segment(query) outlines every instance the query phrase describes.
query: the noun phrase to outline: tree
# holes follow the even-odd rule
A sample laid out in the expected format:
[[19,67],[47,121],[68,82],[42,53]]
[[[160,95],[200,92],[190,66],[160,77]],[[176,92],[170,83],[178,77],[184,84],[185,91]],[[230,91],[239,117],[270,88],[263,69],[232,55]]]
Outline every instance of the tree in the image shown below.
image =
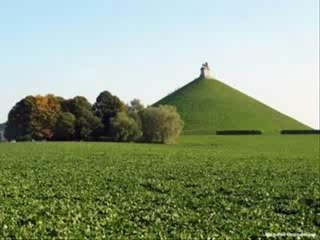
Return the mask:
[[79,96],[74,97],[74,98],[66,100],[62,102],[62,110],[65,112],[69,112],[73,114],[78,118],[83,114],[83,111],[90,110],[92,109],[92,106],[88,100],[85,97]]
[[127,106],[129,115],[132,118],[138,123],[140,129],[142,127],[141,120],[141,116],[143,109],[144,111],[144,106],[139,99],[134,99],[129,103],[131,104]]
[[130,141],[134,141],[138,139],[142,136],[142,132],[140,127],[138,123],[135,119],[131,117],[125,112],[119,112],[115,117],[111,119],[111,132],[112,138],[116,141],[121,141],[125,142]]
[[20,141],[33,139],[42,140],[44,139],[49,140],[57,139],[62,140],[92,140],[99,130],[103,128],[100,119],[94,115],[91,104],[83,97],[76,97],[72,99],[66,100],[62,98],[51,95],[45,96],[29,96],[23,99],[14,106],[10,112],[8,118],[8,123],[5,132],[5,137],[9,140],[15,139]]
[[32,127],[32,138],[40,140],[46,139],[47,140],[51,140],[53,137],[59,114],[61,113],[61,103],[62,99],[53,95],[41,96],[39,95],[34,98],[35,100],[35,108],[31,115],[32,121],[31,119]]
[[66,140],[66,141],[74,139],[75,131],[76,118],[75,117],[72,113],[68,112],[63,112],[59,115],[55,130],[55,139],[58,140]]
[[130,102],[129,111],[132,112],[138,113],[143,111],[144,107],[144,106],[141,102],[140,100],[135,98],[136,99],[134,99]]
[[177,112],[174,106],[165,105],[161,105],[158,107],[149,107],[145,109],[142,113],[142,123],[143,137],[145,141],[150,142],[156,142],[167,143],[174,142],[179,135],[181,134],[184,124],[180,116]]
[[109,92],[107,91],[103,91],[105,92],[100,93],[96,100],[96,102],[93,107],[93,110],[96,116],[100,118],[103,125],[104,126],[103,135],[108,136],[112,135],[111,134],[111,118],[115,117],[119,112],[126,111],[126,107],[122,101],[117,97],[113,95]]
[[35,98],[32,96],[28,96],[17,103],[16,103],[9,113],[8,117],[8,121],[6,125],[5,132],[4,134],[6,139],[11,140],[16,140],[20,141],[27,140],[31,140],[32,138],[33,132],[32,121],[32,117],[36,107]]
[[41,140],[44,139],[52,139],[54,134],[54,130],[57,120],[59,114],[61,110],[61,104],[62,98],[59,98],[52,95],[48,95],[46,96],[29,96],[23,99],[14,106],[10,112],[8,118],[8,122],[5,133],[5,137],[10,140],[15,139],[21,141],[35,139]]
[[79,139],[89,141],[87,140],[92,140],[96,139],[99,135],[100,131],[103,127],[103,126],[99,118],[95,116],[91,110],[92,109],[83,111],[81,116],[77,121],[77,125],[78,135]]
[[80,140],[93,140],[97,136],[99,131],[103,128],[102,124],[99,118],[95,116],[92,110],[92,106],[85,97],[78,96],[74,98],[67,100],[63,103],[62,102],[62,107],[63,111],[72,113],[76,117],[75,128],[75,139]]

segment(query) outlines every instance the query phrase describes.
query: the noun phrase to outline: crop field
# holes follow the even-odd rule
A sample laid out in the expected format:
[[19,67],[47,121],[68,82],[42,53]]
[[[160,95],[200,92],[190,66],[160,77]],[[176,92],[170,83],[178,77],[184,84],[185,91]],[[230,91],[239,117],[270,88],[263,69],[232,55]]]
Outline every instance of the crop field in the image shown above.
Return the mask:
[[320,235],[320,201],[319,136],[267,136],[183,136],[177,145],[102,143],[30,143],[0,144],[0,238],[18,238],[29,239],[62,238],[81,239],[85,238],[134,239],[255,239],[263,238],[265,233],[312,233]]

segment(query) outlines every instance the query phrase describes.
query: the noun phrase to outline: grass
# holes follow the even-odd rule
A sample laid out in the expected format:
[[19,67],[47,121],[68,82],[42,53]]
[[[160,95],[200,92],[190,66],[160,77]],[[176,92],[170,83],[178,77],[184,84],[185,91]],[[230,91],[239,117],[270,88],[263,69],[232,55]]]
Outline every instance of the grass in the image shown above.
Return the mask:
[[267,232],[312,233],[320,234],[319,136],[184,136],[177,145],[122,144],[116,143],[32,143],[0,144],[0,238],[21,238],[25,239],[62,238],[81,239],[85,238],[136,239],[206,239],[214,236],[220,239],[257,239]]
[[205,79],[197,79],[157,102],[155,105],[164,104],[172,105],[176,106],[178,111],[185,122],[185,134],[213,134],[218,130],[261,130],[267,133],[272,133],[279,132],[284,129],[310,129],[309,127],[275,110],[252,98],[232,88],[217,80]]

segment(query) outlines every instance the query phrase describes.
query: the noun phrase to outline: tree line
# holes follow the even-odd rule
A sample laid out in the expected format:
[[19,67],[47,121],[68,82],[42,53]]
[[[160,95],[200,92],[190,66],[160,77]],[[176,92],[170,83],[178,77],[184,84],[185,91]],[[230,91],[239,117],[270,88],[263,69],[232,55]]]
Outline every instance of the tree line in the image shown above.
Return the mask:
[[132,100],[129,104],[125,104],[116,96],[107,91],[100,93],[93,105],[83,96],[78,96],[71,99],[66,99],[53,95],[39,96],[28,96],[21,100],[13,107],[9,113],[4,135],[6,139],[20,141],[44,140],[53,141],[121,141],[125,142],[134,141],[156,142],[165,143],[173,142],[181,134],[183,127],[183,122],[177,112],[175,107],[166,105],[154,107],[152,106],[145,108],[143,104],[137,99]]

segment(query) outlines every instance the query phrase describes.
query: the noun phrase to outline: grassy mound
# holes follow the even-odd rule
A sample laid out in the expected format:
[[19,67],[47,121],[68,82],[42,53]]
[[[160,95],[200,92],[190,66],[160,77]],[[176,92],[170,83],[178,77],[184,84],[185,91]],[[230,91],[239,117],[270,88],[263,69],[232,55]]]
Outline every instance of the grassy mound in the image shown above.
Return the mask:
[[213,134],[218,130],[238,130],[259,129],[266,133],[279,132],[283,129],[309,129],[311,128],[281,113],[258,101],[217,80],[199,78],[195,80],[157,102],[153,105],[167,104],[176,106],[178,111],[185,122],[185,134]]

